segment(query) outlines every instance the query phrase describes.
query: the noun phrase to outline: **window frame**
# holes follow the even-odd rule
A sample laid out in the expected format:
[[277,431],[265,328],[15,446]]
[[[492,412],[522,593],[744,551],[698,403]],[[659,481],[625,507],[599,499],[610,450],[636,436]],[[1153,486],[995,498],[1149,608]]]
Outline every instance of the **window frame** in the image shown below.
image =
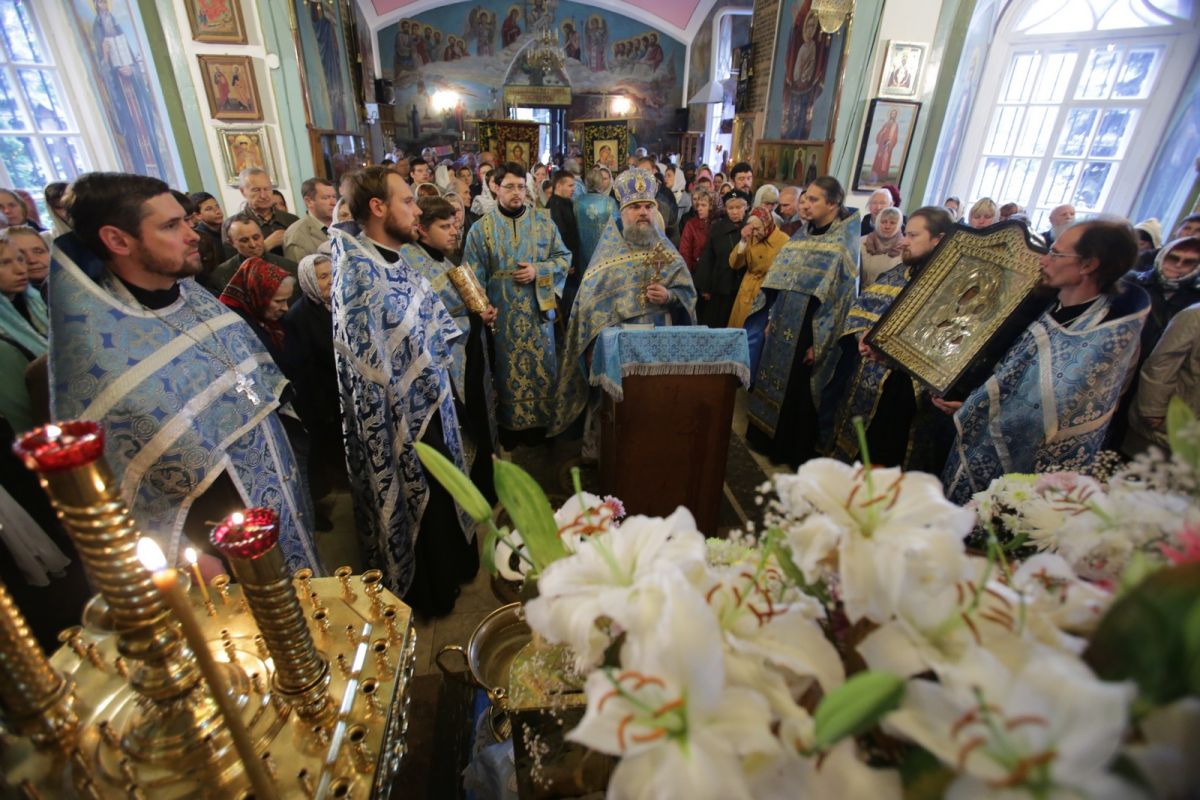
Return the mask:
[[[1014,201],[1029,209],[1036,230],[1044,229],[1044,212],[1035,211],[1045,186],[1062,132],[1071,108],[1092,107],[1131,107],[1140,110],[1131,135],[1131,143],[1120,158],[1111,160],[1116,169],[1107,195],[1097,212],[1129,216],[1140,193],[1140,189],[1153,164],[1157,147],[1143,147],[1136,143],[1148,135],[1161,136],[1169,124],[1176,102],[1164,102],[1162,98],[1178,99],[1185,88],[1190,71],[1177,65],[1190,59],[1200,45],[1200,33],[1195,6],[1190,21],[1154,27],[1055,34],[1025,34],[1016,28],[1030,7],[1040,0],[1019,0],[1008,5],[998,23],[963,140],[963,153],[971,156],[960,160],[951,176],[949,194],[969,198],[968,204],[978,199],[973,193],[984,160],[989,128],[1000,104],[1001,91],[1014,57],[1025,52],[1075,52],[1076,58],[1063,100],[1059,102],[1046,153],[1041,157],[1030,198],[993,197],[997,203]],[[1163,58],[1149,96],[1144,99],[1076,99],[1074,95],[1092,49],[1106,45],[1121,47],[1163,46]]]

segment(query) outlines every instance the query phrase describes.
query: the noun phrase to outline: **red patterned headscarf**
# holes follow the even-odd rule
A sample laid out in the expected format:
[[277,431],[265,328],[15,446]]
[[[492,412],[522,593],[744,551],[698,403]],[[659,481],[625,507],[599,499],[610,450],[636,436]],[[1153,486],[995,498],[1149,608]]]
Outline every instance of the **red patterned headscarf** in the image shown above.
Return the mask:
[[773,213],[769,210],[759,205],[750,211],[750,215],[757,218],[762,222],[764,231],[763,238],[765,240],[770,237],[776,228]]
[[240,310],[248,314],[268,332],[276,346],[283,347],[284,329],[280,321],[266,321],[264,314],[283,281],[291,276],[286,270],[259,257],[251,257],[244,261],[222,292],[219,298],[222,303],[231,308]]

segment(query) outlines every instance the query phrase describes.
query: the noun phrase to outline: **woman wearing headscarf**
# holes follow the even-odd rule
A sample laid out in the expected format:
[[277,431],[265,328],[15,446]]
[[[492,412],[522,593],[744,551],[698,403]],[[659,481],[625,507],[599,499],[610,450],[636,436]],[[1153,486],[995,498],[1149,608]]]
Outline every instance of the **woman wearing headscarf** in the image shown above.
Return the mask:
[[901,212],[896,207],[888,207],[878,212],[874,229],[869,233],[861,237],[861,264],[860,291],[872,283],[881,275],[901,262],[901,257],[903,233],[901,229]]
[[700,324],[713,328],[725,327],[730,317],[735,299],[739,290],[742,272],[729,269],[732,255],[741,239],[741,231],[745,223],[747,203],[740,195],[727,199],[724,217],[714,219],[710,226],[708,242],[702,252],[693,275],[695,287],[700,296],[697,306],[697,316]]
[[332,264],[328,255],[314,254],[302,259],[297,267],[301,296],[284,315],[286,359],[292,366],[291,379],[296,389],[295,406],[309,434],[311,449],[309,479],[320,526],[324,521],[320,500],[338,484],[345,484],[345,460],[342,445],[342,426],[333,343],[331,306]]
[[8,419],[14,431],[20,433],[34,427],[40,415],[36,413],[23,377],[30,362],[47,352],[49,324],[47,308],[39,292],[31,286],[25,261],[16,244],[0,239],[0,374],[6,375],[6,380],[0,382],[0,414]]
[[221,293],[218,299],[245,319],[281,370],[291,379],[290,365],[287,361],[284,347],[285,331],[281,321],[288,308],[288,304],[295,287],[295,281],[286,270],[259,257],[253,257],[245,260]]
[[734,270],[744,270],[744,274],[728,320],[728,328],[742,327],[751,310],[767,272],[783,245],[789,241],[789,237],[777,228],[772,211],[765,207],[756,207],[751,212],[741,232],[741,240],[729,255],[729,267]]

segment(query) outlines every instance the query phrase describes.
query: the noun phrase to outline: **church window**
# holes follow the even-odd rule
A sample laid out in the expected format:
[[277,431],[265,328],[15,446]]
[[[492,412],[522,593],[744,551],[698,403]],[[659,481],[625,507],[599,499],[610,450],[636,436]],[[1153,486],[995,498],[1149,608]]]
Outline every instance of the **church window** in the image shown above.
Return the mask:
[[1179,62],[1190,61],[1196,46],[1193,0],[1025,0],[1010,7],[1000,22],[966,136],[966,152],[978,155],[961,161],[953,183],[973,199],[988,196],[999,202],[1016,202],[1025,208],[1035,230],[1048,228],[1048,213],[1059,204],[1073,204],[1080,214],[1105,212],[1128,214],[1153,155],[1153,147],[1130,147],[1136,136],[1158,137],[1172,110],[1169,99],[1177,96],[1187,72]]
[[70,181],[90,168],[77,121],[65,99],[60,69],[55,63],[30,3],[19,0],[0,0],[0,186],[28,190],[38,202],[44,220],[48,215],[42,199],[42,190],[47,183],[57,180]]

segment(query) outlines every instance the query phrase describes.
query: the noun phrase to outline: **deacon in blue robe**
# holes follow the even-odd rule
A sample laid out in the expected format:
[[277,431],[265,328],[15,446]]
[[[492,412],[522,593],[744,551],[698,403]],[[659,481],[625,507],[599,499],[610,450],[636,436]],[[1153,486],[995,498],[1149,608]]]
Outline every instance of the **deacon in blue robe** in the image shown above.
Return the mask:
[[860,245],[858,211],[842,207],[844,192],[836,180],[827,177],[809,187],[804,198],[815,211],[806,227],[782,248],[762,283],[763,307],[746,320],[748,329],[758,327],[762,315],[769,314],[769,322],[748,405],[747,443],[775,461],[797,467],[815,455],[818,435],[817,412],[820,397],[832,377],[839,353],[835,341],[857,293]]
[[606,168],[597,167],[588,172],[588,192],[574,200],[574,210],[580,242],[580,251],[577,255],[579,268],[567,278],[563,296],[563,306],[569,317],[580,284],[600,240],[609,222],[618,218],[618,204],[610,193],[612,179]]
[[[242,507],[268,507],[279,514],[281,550],[290,569],[308,567],[322,574],[311,533],[312,506],[279,413],[290,413],[283,400],[287,381],[243,319],[190,279],[179,280],[161,305],[146,302],[147,293],[120,280],[74,233],[58,238],[51,269],[51,347],[49,364],[54,418],[98,420],[105,430],[105,455],[142,533],[158,540],[171,564],[182,558],[184,524],[194,503],[219,481],[232,483]],[[231,506],[216,513],[240,510]]]
[[[473,576],[478,566],[473,522],[425,472],[413,447],[418,440],[438,449],[462,471],[468,470],[452,390],[452,344],[462,333],[432,287],[398,252],[403,243],[371,238],[354,223],[344,223],[333,231],[334,282],[332,290],[333,334],[346,444],[346,455],[356,521],[366,564],[383,570],[386,586],[423,614],[438,615],[451,611],[461,582]],[[400,177],[388,176],[390,192],[412,193]],[[373,220],[364,227],[386,240],[381,221]]]
[[617,190],[621,200],[620,222],[610,221],[585,273],[568,327],[557,395],[557,415],[549,433],[555,435],[564,431],[583,413],[588,403],[588,356],[591,345],[605,328],[627,323],[661,325],[695,323],[696,292],[685,261],[654,221],[656,206],[653,196],[657,186],[653,173],[633,168],[618,177]]
[[[955,227],[946,209],[931,206],[918,209],[909,216],[902,251],[902,263],[884,273],[862,290],[838,336],[837,348],[842,352],[821,401],[820,417],[824,438],[820,450],[850,464],[861,458],[854,420],[861,417],[865,429],[871,462],[883,466],[901,466],[936,471],[940,468],[949,439],[942,436],[940,447],[931,445],[929,431],[945,425],[944,414],[933,407],[921,384],[877,355],[862,341],[913,278],[925,267],[937,247]],[[917,443],[931,447],[913,448]]]
[[[956,438],[941,476],[949,499],[963,505],[1002,474],[1077,470],[1087,467],[1101,450],[1125,381],[1137,358],[1139,338],[1151,305],[1147,293],[1133,284],[1119,284],[1114,294],[1101,295],[1080,316],[1062,322],[1062,307],[1049,309],[1025,331],[995,368],[993,375],[970,395],[954,415]],[[1055,244],[1056,251],[1069,236],[1070,229]]]
[[498,313],[494,332],[495,356],[494,373],[498,398],[497,419],[502,432],[525,430],[538,435],[554,420],[554,393],[557,382],[557,361],[553,327],[557,312],[557,297],[561,295],[572,254],[568,251],[547,211],[525,206],[525,170],[517,165],[502,166],[495,169],[491,176],[499,189],[496,209],[479,219],[468,231],[462,262],[472,267]]

